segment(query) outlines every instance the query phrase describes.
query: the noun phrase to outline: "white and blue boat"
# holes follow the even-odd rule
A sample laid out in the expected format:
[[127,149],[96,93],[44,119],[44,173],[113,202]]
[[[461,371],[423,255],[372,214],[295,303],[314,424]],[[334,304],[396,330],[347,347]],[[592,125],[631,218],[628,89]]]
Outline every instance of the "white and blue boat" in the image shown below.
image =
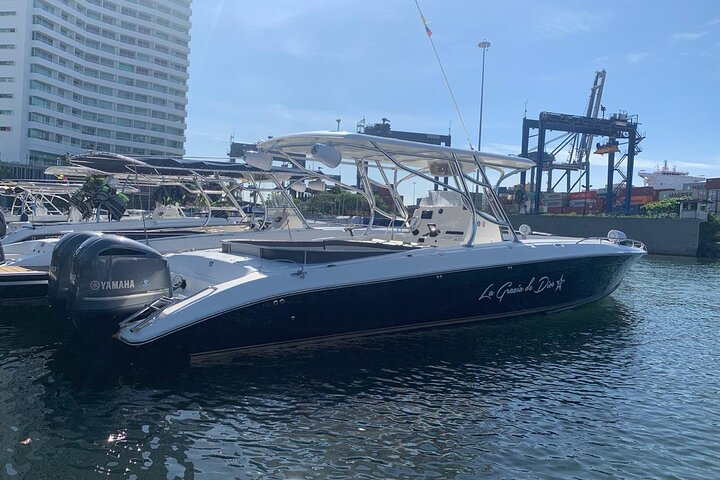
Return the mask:
[[[344,132],[324,132],[282,136],[259,142],[251,161],[262,165],[266,158],[280,157],[302,169],[296,158],[305,157],[335,168],[342,162],[354,165],[368,191],[384,180],[385,187],[397,196],[396,184],[419,178],[439,186],[410,216],[399,201],[395,203],[406,224],[405,230],[352,238],[317,238],[310,240],[239,239],[223,241],[221,249],[166,255],[168,284],[159,300],[121,321],[113,337],[137,351],[171,348],[199,362],[251,350],[288,346],[570,309],[603,298],[615,290],[630,267],[646,253],[643,245],[615,232],[607,238],[563,238],[548,236],[525,238],[512,228],[487,175],[488,170],[517,171],[533,167],[533,162],[527,159]],[[82,310],[82,301],[105,296],[121,299],[124,286],[141,285],[150,275],[139,260],[134,269],[117,270],[129,278],[113,277],[112,269],[74,271],[70,289]],[[482,202],[474,202],[471,192],[476,184],[482,192]],[[89,315],[88,323],[102,321]],[[102,271],[103,278],[92,277]]]

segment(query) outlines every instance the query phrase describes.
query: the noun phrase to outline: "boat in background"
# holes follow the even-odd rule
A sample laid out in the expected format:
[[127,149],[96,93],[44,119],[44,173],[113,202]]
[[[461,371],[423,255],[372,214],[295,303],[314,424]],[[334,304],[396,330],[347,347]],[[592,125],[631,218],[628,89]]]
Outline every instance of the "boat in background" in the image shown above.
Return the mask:
[[[63,221],[57,221],[58,217],[62,218],[58,208],[53,213],[56,221],[44,222],[30,213],[20,222],[7,222],[7,231],[1,240],[4,246],[33,239],[40,240],[58,237],[70,231],[102,231],[107,232],[169,230],[188,228],[235,225],[244,222],[247,217],[238,207],[230,216],[224,208],[221,215],[216,215],[207,193],[203,188],[203,183],[211,182],[222,185],[227,176],[238,176],[249,167],[235,168],[229,164],[224,165],[219,162],[185,162],[176,159],[148,157],[142,159],[107,153],[90,153],[66,158],[72,165],[49,167],[46,174],[72,179],[72,183],[57,183],[51,188],[64,190],[53,197],[51,205],[56,205],[59,198],[68,205]],[[127,195],[138,192],[140,188],[149,188],[176,187],[201,199],[205,203],[202,215],[187,215],[181,206],[170,204],[158,204],[144,211],[133,212],[126,209]],[[211,177],[222,169],[225,176],[216,178]],[[27,189],[16,198],[27,197]],[[24,199],[23,204],[29,209],[28,201]],[[50,188],[51,184],[43,184],[44,189]],[[32,194],[34,199],[38,198],[38,194]],[[35,201],[35,206],[42,205]]]
[[[231,239],[297,240],[306,241],[318,238],[340,238],[357,236],[377,231],[386,232],[398,229],[392,226],[377,228],[373,225],[346,225],[310,222],[305,219],[290,195],[290,191],[323,190],[331,185],[363,194],[357,188],[344,184],[336,178],[317,179],[323,174],[309,170],[277,166],[268,171],[244,164],[238,165],[225,162],[182,162],[172,159],[144,159],[110,156],[106,154],[89,154],[71,159],[85,166],[71,168],[88,168],[96,175],[105,175],[115,183],[126,180],[128,164],[133,169],[130,175],[133,181],[161,185],[177,185],[191,180],[201,192],[203,183],[197,178],[204,174],[207,181],[219,184],[225,194],[244,215],[243,223],[216,226],[159,228],[148,219],[142,229],[121,229],[133,225],[127,220],[116,222],[88,222],[84,228],[72,228],[73,224],[66,224],[61,231],[50,225],[36,230],[52,237],[4,244],[4,258],[0,264],[0,303],[28,301],[46,301],[47,283],[55,281],[59,275],[64,286],[56,288],[54,296],[65,295],[67,279],[52,266],[58,248],[69,250],[61,255],[73,254],[87,241],[98,241],[102,233],[110,233],[139,241],[159,254],[220,248],[221,241]],[[242,197],[243,188],[254,199],[252,204],[241,205],[237,197]],[[28,291],[26,278],[29,274],[33,276],[33,289]],[[146,248],[138,248],[138,255],[148,253]],[[366,196],[365,200],[371,203],[375,200]],[[135,300],[142,302],[142,295],[138,295]],[[54,304],[63,303],[55,297]]]

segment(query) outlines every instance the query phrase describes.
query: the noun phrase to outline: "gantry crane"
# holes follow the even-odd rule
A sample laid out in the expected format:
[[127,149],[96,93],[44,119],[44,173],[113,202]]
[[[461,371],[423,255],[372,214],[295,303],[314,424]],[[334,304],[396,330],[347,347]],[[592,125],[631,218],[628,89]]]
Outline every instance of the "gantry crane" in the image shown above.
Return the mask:
[[[538,120],[523,118],[522,151],[520,155],[535,160],[537,165],[531,172],[531,183],[535,196],[534,213],[539,213],[540,197],[543,172],[547,172],[547,191],[552,192],[562,179],[566,179],[568,192],[572,191],[581,181],[584,175],[585,183],[580,186],[588,192],[590,185],[590,157],[593,141],[596,136],[608,138],[608,142],[596,145],[598,154],[608,153],[608,179],[606,205],[606,212],[612,212],[614,201],[613,173],[618,171],[623,179],[620,185],[627,184],[625,194],[624,211],[629,214],[632,185],[627,179],[632,177],[635,155],[640,152],[639,143],[644,137],[637,132],[637,117],[630,117],[625,113],[614,114],[606,120],[605,109],[601,103],[606,74],[605,69],[596,73],[585,113],[583,116],[545,112],[540,113]],[[619,151],[619,139],[627,139],[627,152],[616,164],[615,153]],[[530,129],[537,129],[537,149],[533,151],[529,150]],[[555,162],[556,155],[569,145],[569,157],[567,162]],[[546,131],[556,131],[567,132],[546,142]],[[555,169],[563,170],[563,175],[553,185],[552,176]],[[557,141],[561,141],[552,151],[546,152],[547,145]],[[571,171],[582,172],[573,184],[571,180]],[[619,167],[627,160],[626,173]],[[521,173],[521,184],[525,184],[526,174]],[[602,118],[597,117],[602,111]]]

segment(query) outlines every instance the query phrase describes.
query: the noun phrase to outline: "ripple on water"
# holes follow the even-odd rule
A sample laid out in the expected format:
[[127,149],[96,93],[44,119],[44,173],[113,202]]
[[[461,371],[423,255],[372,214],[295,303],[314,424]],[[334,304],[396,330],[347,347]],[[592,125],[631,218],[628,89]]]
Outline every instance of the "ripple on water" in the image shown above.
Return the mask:
[[500,478],[572,477],[583,478],[712,478],[720,475],[716,451],[720,442],[719,365],[720,338],[715,290],[720,283],[719,263],[649,257],[636,265],[612,298],[562,314],[353,341],[322,347],[243,357],[231,365],[164,371],[145,364],[142,369],[80,363],[61,333],[47,329],[43,315],[18,321],[16,314],[0,318],[0,402],[2,457],[6,476],[24,478],[358,478],[474,478],[484,475]]

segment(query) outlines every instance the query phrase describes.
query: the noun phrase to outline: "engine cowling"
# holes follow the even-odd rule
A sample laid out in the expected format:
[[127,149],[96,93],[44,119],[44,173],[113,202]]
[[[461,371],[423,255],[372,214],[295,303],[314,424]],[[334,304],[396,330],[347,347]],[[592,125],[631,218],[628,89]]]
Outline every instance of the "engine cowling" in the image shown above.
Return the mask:
[[49,304],[54,308],[64,308],[66,305],[70,276],[72,272],[72,266],[74,255],[82,243],[91,238],[97,238],[102,235],[100,232],[82,232],[68,233],[61,238],[54,247],[48,274],[48,296]]
[[7,228],[6,221],[4,215],[0,209],[0,238],[4,237],[7,232]]
[[117,324],[109,321],[109,331],[103,327],[107,320],[126,316],[139,310],[162,297],[172,297],[172,288],[167,260],[158,252],[145,244],[127,238],[114,235],[103,235],[96,238],[89,239],[82,243],[74,255],[68,289],[68,309],[78,327],[87,326],[93,329],[103,328],[106,333],[114,333]]

